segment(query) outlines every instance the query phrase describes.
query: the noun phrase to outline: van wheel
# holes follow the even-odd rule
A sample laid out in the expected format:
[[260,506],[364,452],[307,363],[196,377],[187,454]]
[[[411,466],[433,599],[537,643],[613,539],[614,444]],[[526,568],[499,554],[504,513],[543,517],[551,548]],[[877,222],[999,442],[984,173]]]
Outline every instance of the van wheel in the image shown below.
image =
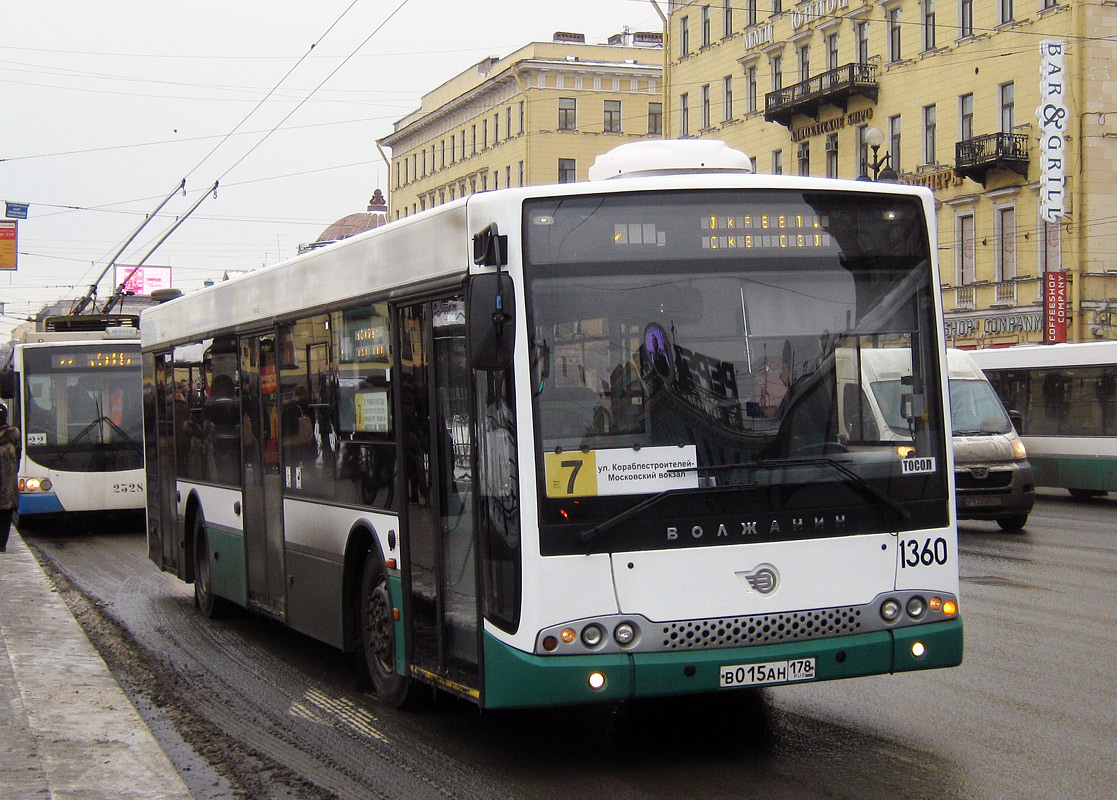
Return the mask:
[[393,606],[387,573],[375,545],[366,558],[362,576],[359,613],[360,632],[361,640],[358,653],[374,690],[384,704],[394,708],[400,708],[411,704],[413,692],[412,680],[396,671],[396,642]]
[[1028,514],[1018,514],[999,518],[995,521],[1003,531],[1013,532],[1021,530],[1026,524],[1028,518]]
[[208,536],[203,512],[199,509],[194,517],[193,535],[194,549],[194,587],[195,605],[203,616],[210,618],[218,618],[230,616],[237,607],[230,600],[216,596],[213,590],[212,574],[210,569]]
[[1077,499],[1091,499],[1104,496],[1108,493],[1104,490],[1073,489],[1068,489],[1070,496]]

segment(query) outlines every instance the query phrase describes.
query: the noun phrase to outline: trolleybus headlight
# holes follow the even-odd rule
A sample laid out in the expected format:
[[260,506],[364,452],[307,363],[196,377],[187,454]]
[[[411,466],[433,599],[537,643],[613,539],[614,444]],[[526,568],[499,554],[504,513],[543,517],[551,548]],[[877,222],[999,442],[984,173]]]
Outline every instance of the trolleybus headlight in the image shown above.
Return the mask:
[[929,606],[930,610],[934,612],[938,612],[942,610],[942,599],[938,597],[932,597],[929,602]]
[[586,626],[582,631],[581,638],[584,645],[591,648],[597,647],[602,641],[604,637],[604,631],[600,625],[593,623]]
[[883,619],[887,622],[893,622],[899,617],[902,607],[899,601],[893,598],[889,598],[882,603],[880,609],[880,613]]
[[630,622],[625,621],[617,625],[614,631],[614,639],[620,646],[625,646],[633,642],[636,636],[636,627]]
[[560,636],[563,643],[569,644],[574,642],[577,637],[576,631],[572,628],[566,628],[561,631]]
[[595,691],[599,691],[605,687],[607,681],[605,675],[600,672],[592,672],[588,678],[588,683],[591,689]]
[[926,611],[927,606],[925,600],[919,596],[913,596],[907,601],[906,610],[909,617],[913,619],[918,619],[922,617]]

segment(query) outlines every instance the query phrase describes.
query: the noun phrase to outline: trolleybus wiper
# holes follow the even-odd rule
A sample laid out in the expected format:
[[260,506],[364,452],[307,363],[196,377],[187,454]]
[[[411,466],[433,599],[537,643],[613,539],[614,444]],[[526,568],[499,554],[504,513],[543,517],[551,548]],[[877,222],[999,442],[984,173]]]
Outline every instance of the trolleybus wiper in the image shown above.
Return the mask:
[[[712,492],[745,491],[756,490],[756,483],[710,487],[703,487],[697,490],[692,488],[677,488],[664,490],[650,497],[596,525],[583,531],[579,535],[579,539],[586,544],[631,518],[642,511],[656,504],[667,496],[686,493],[690,494],[699,493],[703,494]],[[678,471],[692,471],[696,468],[685,468]]]
[[847,466],[839,462],[825,458],[809,458],[807,459],[780,459],[717,465],[702,466],[695,468],[700,471],[719,471],[735,469],[764,469],[784,467],[809,466],[824,466],[838,471],[857,487],[884,503],[899,514],[905,520],[910,520],[912,515],[909,509]]
[[107,422],[109,426],[127,441],[131,448],[142,454],[142,446],[132,437],[118,425],[109,418],[103,416],[93,420],[80,431],[76,436],[72,438],[62,450],[55,454],[51,464],[55,465],[71,452],[78,442],[87,436],[95,426],[99,426],[101,422]]

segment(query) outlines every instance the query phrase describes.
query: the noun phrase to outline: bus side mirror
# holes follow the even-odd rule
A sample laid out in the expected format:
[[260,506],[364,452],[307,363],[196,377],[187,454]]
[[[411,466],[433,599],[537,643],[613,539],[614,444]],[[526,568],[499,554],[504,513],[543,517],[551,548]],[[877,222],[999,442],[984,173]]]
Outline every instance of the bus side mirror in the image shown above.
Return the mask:
[[8,368],[0,371],[0,398],[9,399],[14,398],[16,393],[16,383],[14,370]]
[[467,342],[470,366],[477,370],[496,371],[511,367],[514,346],[515,316],[515,297],[511,279],[507,274],[498,272],[472,276],[469,282],[467,293]]

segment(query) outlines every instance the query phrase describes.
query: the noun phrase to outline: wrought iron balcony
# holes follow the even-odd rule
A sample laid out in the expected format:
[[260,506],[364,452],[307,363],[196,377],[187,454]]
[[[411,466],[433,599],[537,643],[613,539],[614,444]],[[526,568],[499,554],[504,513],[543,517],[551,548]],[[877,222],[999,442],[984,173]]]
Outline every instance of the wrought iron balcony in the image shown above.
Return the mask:
[[767,93],[765,97],[765,120],[778,122],[790,128],[792,118],[797,113],[818,119],[818,109],[823,105],[834,105],[846,111],[848,98],[854,94],[866,97],[875,103],[878,96],[877,65],[864,63],[850,63],[823,73],[791,86]]
[[981,136],[956,143],[956,174],[973,179],[984,187],[988,171],[994,169],[1007,169],[1027,178],[1029,161],[1028,152],[1028,136],[1024,134],[1014,134],[1001,132]]

